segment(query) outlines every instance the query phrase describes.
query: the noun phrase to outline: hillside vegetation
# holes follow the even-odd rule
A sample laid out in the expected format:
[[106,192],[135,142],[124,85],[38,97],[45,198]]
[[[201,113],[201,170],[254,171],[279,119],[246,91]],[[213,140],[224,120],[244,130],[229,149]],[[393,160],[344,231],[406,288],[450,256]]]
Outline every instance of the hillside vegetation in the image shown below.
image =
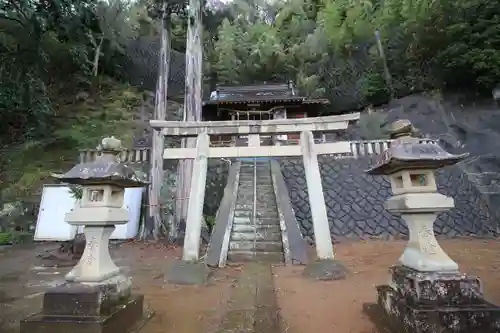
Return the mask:
[[[213,89],[216,83],[237,84],[294,79],[304,93],[312,97],[328,97],[332,102],[331,113],[386,102],[392,96],[401,96],[430,89],[461,90],[490,94],[500,77],[500,2],[487,0],[290,0],[284,1],[236,0],[230,3],[210,2],[203,14],[204,75],[205,91]],[[78,148],[93,148],[103,135],[116,135],[130,145],[145,90],[154,91],[158,62],[159,0],[142,0],[130,2],[126,0],[5,0],[0,5],[0,203],[31,197],[47,179],[49,172],[67,168],[76,161]],[[183,2],[175,2],[170,21],[172,49],[182,53],[185,49],[187,16]],[[184,87],[183,76],[171,79],[170,88]],[[384,54],[377,48],[376,31],[379,35]]]

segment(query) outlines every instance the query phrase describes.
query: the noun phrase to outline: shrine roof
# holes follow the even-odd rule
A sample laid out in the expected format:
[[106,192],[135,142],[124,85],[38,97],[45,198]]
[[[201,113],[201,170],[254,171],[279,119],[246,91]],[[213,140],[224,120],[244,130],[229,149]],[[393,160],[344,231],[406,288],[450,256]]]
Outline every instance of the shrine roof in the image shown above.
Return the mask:
[[204,101],[203,105],[239,104],[260,103],[271,104],[282,103],[298,105],[303,104],[329,104],[328,99],[310,99],[304,96],[300,96],[292,82],[287,83],[258,84],[252,85],[230,86],[218,86],[216,90],[212,92],[209,101]]

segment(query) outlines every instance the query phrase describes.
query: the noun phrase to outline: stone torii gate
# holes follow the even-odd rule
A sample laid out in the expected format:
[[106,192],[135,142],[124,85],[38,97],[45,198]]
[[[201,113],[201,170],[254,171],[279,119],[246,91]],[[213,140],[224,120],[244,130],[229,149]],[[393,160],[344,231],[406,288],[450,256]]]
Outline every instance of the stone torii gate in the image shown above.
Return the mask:
[[[225,121],[203,122],[190,121],[186,122],[174,121],[151,120],[150,124],[153,129],[161,132],[164,136],[197,137],[196,148],[168,148],[164,150],[164,159],[192,159],[194,162],[188,206],[188,212],[183,254],[183,261],[190,262],[195,262],[199,259],[200,239],[207,170],[207,158],[278,157],[302,156],[304,165],[316,243],[317,259],[322,260],[334,260],[334,255],[322,185],[320,171],[316,155],[327,154],[351,154],[351,145],[349,141],[345,141],[329,143],[315,143],[313,132],[332,132],[347,129],[350,122],[359,120],[360,113],[353,113],[344,115],[312,118],[257,121]],[[248,146],[242,147],[211,147],[209,135],[231,135],[235,136],[248,135]],[[260,146],[260,135],[274,135],[300,133],[300,145],[284,145]]]

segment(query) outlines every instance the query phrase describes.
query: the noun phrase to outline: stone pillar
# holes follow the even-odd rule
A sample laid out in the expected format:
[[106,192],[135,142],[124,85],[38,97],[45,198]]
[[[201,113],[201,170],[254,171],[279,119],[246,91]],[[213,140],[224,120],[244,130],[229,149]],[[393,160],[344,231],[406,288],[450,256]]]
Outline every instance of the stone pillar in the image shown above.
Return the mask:
[[260,145],[260,135],[258,134],[249,134],[248,137],[248,146],[251,147],[259,147]]
[[314,141],[312,132],[308,131],[301,132],[300,142],[302,150],[305,173],[310,206],[316,245],[316,250],[318,259],[323,260],[327,259],[334,260],[334,255],[326,207],[323,191],[322,183],[317,156],[314,150]]
[[185,240],[183,250],[183,261],[196,261],[199,257],[200,239],[203,220],[203,210],[208,162],[209,136],[207,133],[202,133],[198,135],[197,144],[197,155],[194,162],[189,201],[188,206],[188,210]]
[[[236,144],[238,136],[236,136],[232,135],[231,138],[231,146],[236,146]],[[231,121],[233,121],[233,123],[236,119],[235,113],[231,113]]]
[[303,156],[303,160],[310,206],[316,245],[317,260],[307,265],[303,273],[304,276],[320,280],[340,280],[346,277],[347,270],[339,261],[335,260],[326,207],[324,197],[321,177],[316,153],[314,150],[314,139],[311,131],[303,131],[300,135],[300,142]]

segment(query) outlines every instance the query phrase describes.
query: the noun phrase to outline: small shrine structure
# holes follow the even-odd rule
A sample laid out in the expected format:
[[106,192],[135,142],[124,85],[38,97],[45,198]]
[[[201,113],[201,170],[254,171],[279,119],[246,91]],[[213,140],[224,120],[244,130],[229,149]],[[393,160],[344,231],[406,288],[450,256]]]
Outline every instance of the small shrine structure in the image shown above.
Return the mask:
[[392,123],[391,136],[394,140],[390,148],[384,151],[379,161],[368,173],[374,175],[389,175],[393,196],[387,200],[386,207],[389,211],[400,214],[408,226],[409,240],[405,249],[397,264],[390,268],[392,281],[387,285],[377,286],[378,304],[366,306],[365,310],[377,325],[379,330],[385,332],[431,333],[438,332],[470,333],[474,332],[489,333],[500,333],[500,308],[484,300],[480,280],[476,277],[460,273],[458,264],[450,258],[440,246],[434,234],[433,225],[438,214],[454,207],[454,199],[437,192],[435,171],[443,167],[453,165],[464,159],[468,154],[452,155],[435,143],[422,143],[420,139],[413,136],[416,130],[408,120],[400,120]]
[[[321,116],[324,108],[330,104],[329,99],[310,99],[300,94],[292,80],[287,83],[269,83],[249,85],[231,86],[217,86],[216,90],[212,92],[209,100],[203,102],[202,113],[202,117],[203,121],[223,121],[256,120],[295,119]],[[211,137],[213,143],[223,145],[233,143],[233,145],[246,145],[247,136],[239,137],[244,141],[237,141],[236,137],[220,135]],[[285,141],[298,142],[300,137],[299,134],[289,134],[275,137],[280,141]],[[263,136],[261,145],[271,145],[273,144],[269,137]]]
[[78,164],[65,174],[52,176],[63,182],[82,186],[83,194],[80,204],[66,215],[66,221],[71,225],[82,226],[86,241],[84,252],[78,263],[66,276],[66,283],[48,290],[43,297],[43,305],[41,313],[32,315],[20,322],[20,333],[42,333],[99,332],[106,333],[127,332],[144,319],[143,306],[144,296],[131,294],[131,281],[120,270],[113,261],[109,252],[109,239],[117,224],[124,224],[128,222],[128,211],[123,207],[125,188],[146,186],[146,182],[138,177],[128,165],[120,162],[118,155],[123,151],[120,140],[112,137],[103,139],[100,148],[100,154],[96,161]]

